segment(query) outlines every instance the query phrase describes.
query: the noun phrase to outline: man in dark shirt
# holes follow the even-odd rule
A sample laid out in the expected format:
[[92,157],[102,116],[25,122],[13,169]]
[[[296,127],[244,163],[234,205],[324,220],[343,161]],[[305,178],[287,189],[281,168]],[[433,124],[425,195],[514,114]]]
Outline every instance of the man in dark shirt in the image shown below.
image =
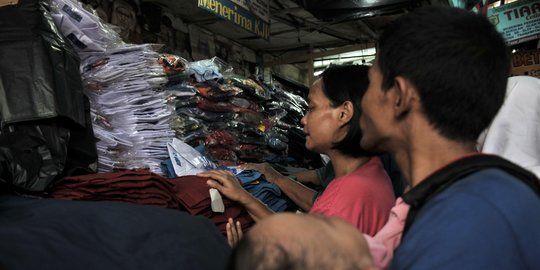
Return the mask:
[[403,195],[403,199],[410,206],[401,243],[396,253],[390,269],[538,269],[540,262],[537,247],[540,242],[540,205],[538,179],[529,172],[499,157],[482,155],[475,151],[476,139],[490,123],[503,103],[510,59],[504,40],[486,18],[463,10],[441,7],[429,7],[418,9],[399,18],[386,28],[379,40],[376,60],[369,73],[370,84],[362,102],[363,113],[360,122],[363,134],[361,145],[366,149],[374,151],[390,151],[394,156],[413,189]]

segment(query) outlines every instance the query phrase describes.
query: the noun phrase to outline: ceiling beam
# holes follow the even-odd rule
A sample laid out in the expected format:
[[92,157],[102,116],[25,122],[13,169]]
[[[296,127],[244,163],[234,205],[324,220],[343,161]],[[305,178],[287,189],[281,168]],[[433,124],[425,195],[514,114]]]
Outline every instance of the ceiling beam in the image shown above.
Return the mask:
[[316,43],[304,44],[294,44],[276,47],[267,47],[262,49],[262,51],[266,52],[273,55],[278,55],[280,57],[287,53],[309,53],[309,49],[334,48],[342,47],[347,46],[352,44],[349,42],[338,40],[334,41],[325,41]]
[[[318,25],[318,24],[307,21],[303,21],[302,23],[298,23],[297,27],[309,30],[309,29],[314,30],[327,35],[340,39],[350,42],[356,42],[359,40],[356,38],[354,38],[350,36],[340,32],[326,27],[326,26],[322,25]],[[279,22],[292,26],[294,25],[294,23],[284,18],[278,17],[279,16],[275,16],[271,18]]]
[[[293,21],[293,23],[292,25],[289,23],[293,28],[298,28],[299,26],[299,21],[289,12],[283,12],[280,14],[284,14],[288,17]],[[287,10],[289,9],[285,8],[283,4],[276,0],[272,1],[279,7],[278,12]],[[271,18],[276,17],[274,16],[279,14],[273,12],[276,10],[270,12],[272,13],[270,14]]]
[[361,31],[367,35],[370,38],[374,40],[376,40],[377,39],[377,35],[373,29],[372,27],[371,27],[366,23],[361,20],[355,20],[356,24],[360,27]]
[[290,14],[301,11],[304,11],[305,9],[301,7],[285,8],[282,7],[282,4],[280,8],[281,9],[271,12],[271,16],[276,15]]
[[283,34],[294,32],[298,32],[299,30],[300,29],[291,28],[289,29],[273,32],[270,33],[270,36],[273,37]]
[[[333,29],[327,27],[328,23],[320,24],[315,23],[308,21],[304,18],[299,18],[295,16],[289,12],[281,12],[283,11],[301,9],[299,10],[304,10],[304,8],[299,6],[286,8],[284,6],[280,1],[274,0],[273,2],[280,8],[278,9],[271,10],[271,18],[277,21],[285,24],[290,26],[295,29],[300,30],[306,30],[311,33],[314,30],[327,35],[350,42],[357,42],[360,40],[357,38]],[[278,15],[286,14],[289,20]]]
[[360,44],[352,45],[334,49],[312,53],[300,54],[291,55],[287,55],[277,58],[272,61],[265,62],[263,65],[265,67],[270,67],[278,65],[288,64],[302,62],[306,62],[312,59],[320,58],[333,55],[354,51],[356,51],[376,46],[374,43],[369,43],[367,44]]

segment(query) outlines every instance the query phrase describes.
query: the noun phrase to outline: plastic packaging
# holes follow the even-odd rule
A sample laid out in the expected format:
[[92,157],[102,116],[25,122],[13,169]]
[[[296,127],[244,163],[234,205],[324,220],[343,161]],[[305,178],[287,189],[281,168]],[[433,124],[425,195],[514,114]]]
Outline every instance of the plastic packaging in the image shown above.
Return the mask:
[[95,52],[103,52],[107,49],[123,45],[124,44],[118,34],[105,24],[101,22],[99,17],[95,15],[83,8],[80,2],[71,0],[49,0],[51,14],[56,24],[61,30],[66,38],[71,41],[78,51]]
[[190,175],[207,170],[215,169],[217,166],[211,161],[189,145],[175,138],[173,138],[172,142],[168,143],[167,147],[169,154],[169,156],[173,164],[174,169],[177,176]]
[[233,69],[231,66],[219,58],[217,57],[212,57],[214,58],[202,60],[190,63],[187,73],[188,74],[194,77],[197,82],[203,82],[213,80],[218,80],[223,78],[223,74],[231,73]]
[[247,92],[251,95],[260,99],[265,100],[271,100],[271,93],[267,89],[263,87],[253,80],[234,74],[229,74],[224,79],[225,84],[235,86],[240,88]]
[[216,131],[208,134],[206,139],[205,146],[222,145],[227,146],[236,145],[238,142],[235,136],[232,132],[224,131],[226,130],[222,130],[220,131]]
[[189,62],[185,59],[179,56],[170,54],[160,54],[158,60],[158,64],[159,62],[162,66],[164,71],[166,75],[172,75],[182,73],[189,69]]

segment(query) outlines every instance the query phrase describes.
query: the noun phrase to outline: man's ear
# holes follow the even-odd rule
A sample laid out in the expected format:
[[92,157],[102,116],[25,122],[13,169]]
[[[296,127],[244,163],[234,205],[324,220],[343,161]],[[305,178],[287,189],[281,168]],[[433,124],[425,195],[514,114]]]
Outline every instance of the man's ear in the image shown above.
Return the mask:
[[394,103],[393,105],[394,113],[397,118],[402,118],[406,116],[408,112],[412,110],[418,100],[416,88],[407,78],[400,76],[395,77],[393,101]]

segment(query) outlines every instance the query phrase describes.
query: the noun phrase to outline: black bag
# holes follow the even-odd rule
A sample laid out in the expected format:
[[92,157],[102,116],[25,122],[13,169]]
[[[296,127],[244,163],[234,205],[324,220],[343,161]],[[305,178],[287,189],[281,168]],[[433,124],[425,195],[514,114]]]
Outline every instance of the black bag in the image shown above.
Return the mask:
[[491,168],[497,168],[502,170],[522,181],[527,185],[540,197],[540,181],[534,174],[511,162],[498,156],[483,154],[468,157],[461,159],[434,173],[421,183],[402,196],[404,201],[411,206],[407,216],[404,228],[403,235],[405,234],[414,222],[417,215],[425,204],[434,197],[448,188],[455,183],[469,175],[479,171]]
[[65,175],[69,175],[95,172],[97,156],[90,117],[90,106],[82,91],[82,83],[79,70],[80,61],[77,54],[57,29],[43,2],[35,0],[20,0],[17,5],[0,7],[0,182],[2,191],[41,194],[56,179]]

